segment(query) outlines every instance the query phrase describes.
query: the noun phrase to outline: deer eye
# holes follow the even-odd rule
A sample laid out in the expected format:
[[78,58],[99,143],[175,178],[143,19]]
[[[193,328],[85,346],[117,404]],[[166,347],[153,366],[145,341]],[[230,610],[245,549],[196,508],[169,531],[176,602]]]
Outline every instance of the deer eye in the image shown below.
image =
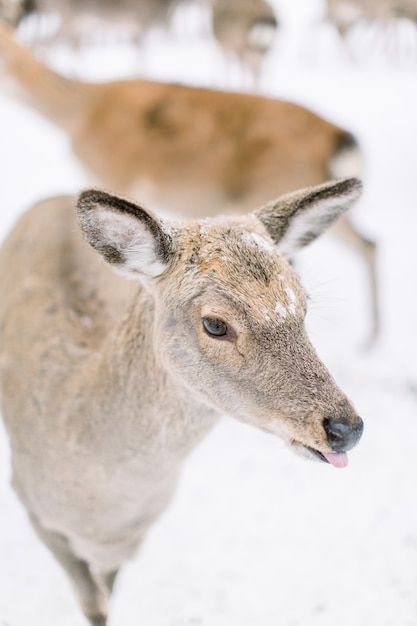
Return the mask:
[[206,317],[202,319],[203,326],[206,332],[211,336],[216,338],[221,337],[228,335],[228,327],[226,323],[219,319],[207,318]]

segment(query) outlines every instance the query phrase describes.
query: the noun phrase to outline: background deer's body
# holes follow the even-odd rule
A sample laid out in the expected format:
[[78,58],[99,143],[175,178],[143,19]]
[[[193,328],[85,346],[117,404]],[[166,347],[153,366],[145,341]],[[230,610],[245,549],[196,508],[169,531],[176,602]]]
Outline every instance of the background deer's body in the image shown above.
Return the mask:
[[336,153],[346,137],[345,133],[303,108],[291,103],[244,95],[149,82],[100,85],[91,96],[88,107],[73,136],[74,152],[100,179],[116,190],[128,192],[136,197],[145,197],[164,210],[174,210],[190,216],[202,216],[212,213],[214,207],[220,206],[227,212],[243,211],[265,202],[268,198],[303,184],[313,184],[328,179],[329,155]]
[[179,210],[183,215],[205,216],[221,207],[224,211],[248,210],[294,188],[323,182],[329,178],[332,159],[345,150],[358,150],[351,135],[304,108],[292,103],[263,97],[140,80],[121,81],[98,84],[76,81],[57,74],[35,59],[32,53],[13,40],[11,31],[0,24],[0,52],[8,67],[8,75],[16,84],[20,97],[67,133],[76,155],[98,182],[117,192],[140,197],[163,210]]
[[[281,437],[294,449],[338,466],[346,464],[345,451],[357,444],[363,423],[318,358],[304,333],[306,297],[295,272],[274,247],[277,242],[286,257],[315,237],[359,196],[358,181],[348,180],[303,191],[277,201],[248,216],[191,222],[162,222],[135,204],[100,192],[85,192],[78,203],[78,217],[87,240],[109,263],[130,276],[146,279],[146,288],[113,273],[82,238],[74,218],[74,199],[56,198],[39,204],[21,219],[0,251],[0,377],[2,409],[13,453],[13,483],[40,537],[63,565],[76,588],[83,611],[93,625],[105,625],[108,600],[117,571],[142,541],[145,531],[169,502],[182,460],[224,412]],[[223,323],[227,331],[219,336]]]

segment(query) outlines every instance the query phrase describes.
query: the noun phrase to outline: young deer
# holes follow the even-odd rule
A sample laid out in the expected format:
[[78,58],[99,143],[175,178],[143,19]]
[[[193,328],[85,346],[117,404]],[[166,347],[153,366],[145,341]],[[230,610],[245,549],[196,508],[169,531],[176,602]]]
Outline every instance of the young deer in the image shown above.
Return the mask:
[[[306,294],[287,258],[315,238],[358,198],[361,188],[358,179],[344,179],[286,195],[249,214],[192,221],[164,221],[131,201],[95,189],[83,192],[77,202],[78,221],[91,250],[77,228],[73,197],[60,197],[41,202],[22,218],[0,250],[0,363],[2,410],[12,449],[13,483],[37,532],[67,572],[77,592],[81,608],[92,625],[105,626],[112,585],[120,566],[135,553],[150,525],[170,502],[183,459],[224,413],[276,435],[303,456],[345,467],[348,451],[359,441],[364,424],[317,356],[305,333]],[[109,265],[138,283],[113,273]]]
[[[101,84],[82,82],[59,75],[34,57],[33,53],[15,41],[12,30],[0,23],[0,52],[7,74],[21,98],[68,134],[75,154],[99,184],[105,185],[113,191],[139,198],[164,211],[176,211],[185,216],[203,217],[221,209],[224,213],[245,212],[293,189],[317,184],[334,177],[357,175],[361,151],[352,135],[302,107],[290,102],[245,94],[225,92],[140,80],[120,81]],[[377,335],[379,323],[376,280],[375,244],[359,234],[347,217],[342,217],[336,233],[361,254],[369,269],[372,294],[372,335]]]

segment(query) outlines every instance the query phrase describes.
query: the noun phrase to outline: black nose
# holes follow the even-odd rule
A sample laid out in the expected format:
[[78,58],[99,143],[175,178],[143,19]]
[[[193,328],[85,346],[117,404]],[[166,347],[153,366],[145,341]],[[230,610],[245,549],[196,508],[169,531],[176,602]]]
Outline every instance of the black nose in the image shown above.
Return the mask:
[[327,436],[328,442],[334,452],[338,452],[347,451],[354,447],[358,442],[363,432],[363,420],[358,416],[355,422],[351,423],[340,419],[329,418],[324,420],[323,425]]

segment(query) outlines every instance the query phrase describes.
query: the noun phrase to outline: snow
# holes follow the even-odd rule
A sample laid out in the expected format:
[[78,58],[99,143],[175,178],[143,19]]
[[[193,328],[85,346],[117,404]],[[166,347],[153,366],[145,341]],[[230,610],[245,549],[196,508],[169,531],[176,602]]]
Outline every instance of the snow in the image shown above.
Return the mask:
[[275,312],[279,313],[279,314],[282,318],[286,318],[287,314],[287,310],[281,302],[277,301],[276,305],[275,306]]
[[255,232],[251,232],[243,231],[242,234],[242,240],[246,243],[253,244],[257,246],[262,249],[265,253],[273,254],[275,250],[275,247],[272,241],[269,241],[264,237]]
[[[330,31],[308,28],[312,1],[296,0],[305,21],[298,23],[289,3],[283,8],[289,24],[264,66],[262,92],[297,100],[355,132],[366,152],[365,193],[355,209],[357,226],[378,242],[382,335],[373,350],[363,349],[369,327],[369,297],[366,273],[355,253],[326,236],[299,255],[298,268],[310,293],[309,333],[320,354],[343,389],[352,398],[365,422],[364,439],[349,455],[349,467],[341,470],[297,458],[277,439],[225,417],[187,461],[174,502],[150,532],[137,558],[126,566],[118,579],[108,626],[142,624],[149,626],[316,626],[417,626],[417,502],[414,494],[417,471],[417,247],[415,243],[417,223],[416,64],[392,62],[383,55],[368,55],[360,65],[350,62]],[[9,484],[10,462],[6,437],[0,433],[0,626],[81,626],[86,623],[78,610],[68,583],[57,564],[35,536]],[[88,186],[88,179],[70,153],[67,139],[46,121],[13,100],[0,97],[0,161],[2,165],[2,207],[0,225],[2,236],[30,204],[48,195],[77,191]],[[144,62],[149,76],[209,85],[232,84],[239,72],[226,67],[218,50],[208,42],[190,38],[187,45],[156,32],[148,43]],[[105,69],[117,72],[115,56],[103,51]],[[92,53],[82,65],[85,74],[95,67]],[[135,65],[131,55],[123,51],[118,58]]]
[[290,303],[288,307],[288,310],[290,314],[295,314],[296,310],[296,297],[292,289],[287,287],[286,289],[285,287],[285,292],[287,295],[290,301]]

